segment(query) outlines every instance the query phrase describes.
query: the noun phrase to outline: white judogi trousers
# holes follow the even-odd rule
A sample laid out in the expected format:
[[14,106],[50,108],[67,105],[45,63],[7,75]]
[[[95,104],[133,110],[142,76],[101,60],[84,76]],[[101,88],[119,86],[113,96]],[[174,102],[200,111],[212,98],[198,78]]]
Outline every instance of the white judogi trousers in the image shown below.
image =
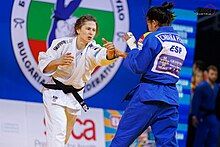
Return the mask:
[[[81,107],[77,101],[71,97],[71,99],[68,99],[68,96],[63,93],[62,91],[58,90],[54,90],[48,89],[50,90],[44,90],[43,93],[43,99],[45,110],[44,108],[45,114],[46,126],[46,130],[47,134],[46,135],[47,143],[47,147],[65,147],[65,142],[67,123],[67,118],[66,113],[68,113],[72,115],[80,115],[81,113]],[[76,104],[75,105],[74,107],[72,104],[72,108],[68,107],[68,103]]]

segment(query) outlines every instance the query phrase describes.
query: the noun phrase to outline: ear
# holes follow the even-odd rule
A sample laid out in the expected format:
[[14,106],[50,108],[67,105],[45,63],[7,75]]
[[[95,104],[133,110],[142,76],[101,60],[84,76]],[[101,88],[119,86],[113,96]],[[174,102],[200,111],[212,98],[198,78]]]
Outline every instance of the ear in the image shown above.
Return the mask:
[[76,31],[78,35],[79,33],[80,32],[78,28]]
[[155,26],[156,26],[160,23],[156,20],[154,20],[152,21]]
[[156,20],[154,20],[154,27],[156,28],[160,27],[160,25],[158,21]]

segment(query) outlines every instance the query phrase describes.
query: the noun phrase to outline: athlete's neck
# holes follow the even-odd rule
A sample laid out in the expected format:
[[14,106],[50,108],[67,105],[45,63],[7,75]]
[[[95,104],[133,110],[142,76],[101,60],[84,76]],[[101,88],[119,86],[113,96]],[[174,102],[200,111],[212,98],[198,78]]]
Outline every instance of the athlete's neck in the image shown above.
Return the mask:
[[82,50],[83,49],[86,47],[87,43],[80,38],[81,37],[76,37],[76,46],[78,50]]
[[207,80],[207,81],[212,88],[214,88],[214,86],[215,82],[208,79]]

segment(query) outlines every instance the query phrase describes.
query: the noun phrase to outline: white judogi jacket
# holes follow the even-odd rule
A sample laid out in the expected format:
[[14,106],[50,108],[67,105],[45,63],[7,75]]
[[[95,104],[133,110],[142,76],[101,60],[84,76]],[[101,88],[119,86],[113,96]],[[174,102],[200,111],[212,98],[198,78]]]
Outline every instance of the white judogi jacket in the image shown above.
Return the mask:
[[[55,39],[52,43],[51,47],[45,52],[40,52],[39,55],[39,62],[38,66],[40,70],[44,75],[53,77],[61,82],[66,85],[72,85],[74,88],[79,89],[85,86],[85,85],[89,80],[94,69],[98,66],[104,66],[112,63],[116,60],[107,60],[106,57],[106,48],[102,47],[93,40],[93,41],[89,42],[87,46],[82,50],[81,51],[76,48],[76,37],[67,37],[63,38]],[[70,53],[74,56],[74,60],[71,65],[67,66],[58,66],[57,70],[51,73],[43,73],[44,68],[48,65],[51,61],[59,58],[66,53]],[[65,94],[62,91],[49,89],[49,90],[54,96],[55,92],[57,97],[59,98],[53,102],[55,103],[72,108],[74,108],[71,104],[67,99],[74,99],[72,94],[66,94],[67,98],[65,98]],[[78,93],[83,97],[83,90],[82,90]],[[51,96],[46,96],[49,97],[53,97]],[[74,104],[75,106],[75,101]]]

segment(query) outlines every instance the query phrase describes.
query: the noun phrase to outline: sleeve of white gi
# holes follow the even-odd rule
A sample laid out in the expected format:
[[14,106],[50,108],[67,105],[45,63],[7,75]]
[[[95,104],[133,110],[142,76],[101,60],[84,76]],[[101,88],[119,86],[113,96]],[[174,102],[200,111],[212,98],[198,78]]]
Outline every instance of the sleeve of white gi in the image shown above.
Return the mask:
[[101,45],[95,44],[95,48],[93,52],[93,56],[97,65],[102,66],[108,65],[114,63],[116,59],[108,60],[107,57],[107,49],[103,47],[99,46]]
[[38,67],[42,73],[46,76],[50,76],[54,74],[55,72],[56,71],[49,73],[47,73],[43,72],[47,65],[52,61],[60,57],[61,53],[60,48],[58,48],[60,49],[56,48],[56,46],[60,41],[58,39],[54,39],[56,40],[53,40],[52,44],[49,49],[45,52],[40,52],[38,58],[39,64],[38,62]]

